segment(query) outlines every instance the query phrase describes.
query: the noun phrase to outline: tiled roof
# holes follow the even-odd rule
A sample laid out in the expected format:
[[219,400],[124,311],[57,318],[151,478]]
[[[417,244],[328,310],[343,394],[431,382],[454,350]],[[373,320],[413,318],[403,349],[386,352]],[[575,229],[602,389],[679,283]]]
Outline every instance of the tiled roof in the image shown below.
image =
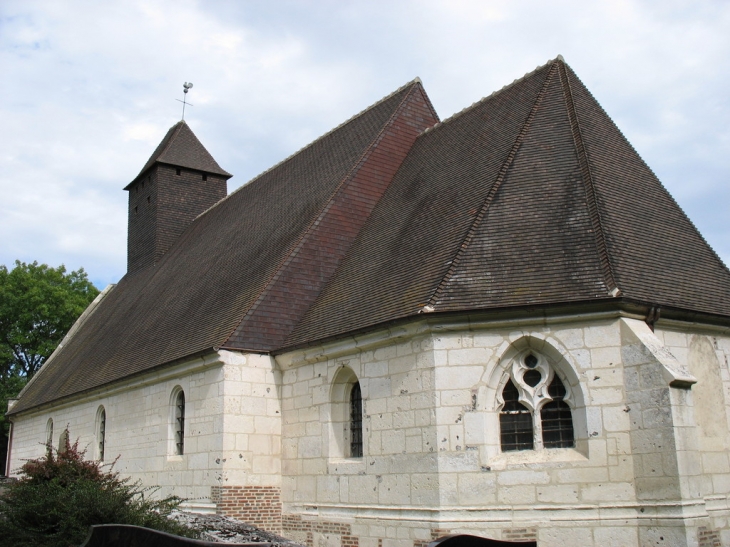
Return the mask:
[[104,384],[223,344],[239,324],[328,203],[379,137],[406,97],[422,92],[420,82],[412,82],[242,187],[196,219],[175,244],[155,265],[124,276],[86,323],[56,356],[46,364],[12,410],[17,412],[45,402]]
[[[164,163],[228,177],[233,176],[221,168],[215,160],[194,134],[185,121],[181,121],[171,127],[163,139],[139,173],[138,177],[148,170],[156,162]],[[129,188],[134,181],[124,188]]]
[[451,118],[439,123],[419,82],[414,81],[247,184],[196,219],[156,266],[125,276],[94,313],[38,375],[13,409],[14,413],[217,347],[258,351],[278,351],[428,312],[470,312],[571,304],[636,302],[719,317],[730,324],[730,273],[569,67],[558,58]]

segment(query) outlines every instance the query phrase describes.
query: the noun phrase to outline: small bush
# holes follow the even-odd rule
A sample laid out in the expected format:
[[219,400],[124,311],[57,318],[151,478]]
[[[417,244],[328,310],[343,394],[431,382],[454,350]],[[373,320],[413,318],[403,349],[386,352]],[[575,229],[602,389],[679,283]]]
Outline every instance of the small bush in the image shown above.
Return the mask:
[[58,547],[79,546],[86,537],[90,526],[97,524],[127,524],[147,527],[186,537],[197,537],[197,532],[166,517],[178,507],[182,500],[173,496],[158,500],[150,499],[156,489],[142,487],[139,481],[131,483],[129,478],[120,478],[119,473],[113,471],[113,463],[109,471],[103,470],[100,462],[85,460],[85,450],[78,450],[78,441],[55,450],[49,447],[44,457],[26,462],[22,467],[20,480],[10,484],[0,499],[0,545],[23,547]]

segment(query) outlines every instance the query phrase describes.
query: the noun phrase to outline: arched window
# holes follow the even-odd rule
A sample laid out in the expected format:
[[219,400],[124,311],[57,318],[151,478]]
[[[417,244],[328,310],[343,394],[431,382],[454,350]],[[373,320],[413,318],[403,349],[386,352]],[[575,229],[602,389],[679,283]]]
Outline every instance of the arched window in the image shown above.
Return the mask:
[[47,422],[46,433],[46,441],[47,451],[50,452],[53,447],[53,419],[49,418]]
[[354,458],[361,458],[363,454],[362,421],[362,402],[361,391],[359,382],[355,382],[350,391],[350,456]]
[[365,441],[363,433],[363,406],[362,387],[355,372],[347,366],[342,366],[337,372],[334,377],[331,390],[331,442],[329,450],[329,456],[335,458],[362,458],[365,451]]
[[564,384],[544,357],[530,350],[515,359],[509,373],[509,377],[501,391],[502,405],[500,411],[500,434],[501,448],[503,452],[549,448],[560,448],[573,447],[575,443],[571,407],[565,402],[570,396]]
[[174,439],[174,454],[179,455],[184,455],[185,421],[185,395],[181,388],[174,397],[173,419]]
[[97,453],[97,459],[100,461],[104,461],[105,453],[106,427],[106,415],[104,407],[100,406],[97,412],[96,434],[97,446],[96,445]]

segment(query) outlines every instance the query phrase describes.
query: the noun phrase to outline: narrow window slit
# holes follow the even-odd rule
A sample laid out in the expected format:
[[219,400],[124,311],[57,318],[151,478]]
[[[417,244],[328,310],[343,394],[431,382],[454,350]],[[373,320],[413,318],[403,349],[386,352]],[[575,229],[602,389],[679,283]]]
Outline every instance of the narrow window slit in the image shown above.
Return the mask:
[[350,427],[351,431],[350,452],[350,456],[354,458],[361,458],[363,455],[362,418],[362,401],[360,383],[356,382],[351,389],[350,400]]

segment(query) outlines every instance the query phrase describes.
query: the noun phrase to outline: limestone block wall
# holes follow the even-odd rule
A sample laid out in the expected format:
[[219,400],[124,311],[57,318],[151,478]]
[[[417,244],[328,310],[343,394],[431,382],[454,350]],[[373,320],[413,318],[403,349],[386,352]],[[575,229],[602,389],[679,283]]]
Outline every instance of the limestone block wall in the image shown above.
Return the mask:
[[[14,426],[12,457],[13,465],[19,465],[25,459],[43,455],[48,420],[53,419],[53,443],[56,448],[63,430],[68,428],[70,441],[78,439],[80,448],[86,448],[89,456],[97,457],[97,412],[102,405],[106,412],[105,461],[110,463],[119,457],[114,469],[148,485],[160,485],[162,495],[173,494],[199,502],[209,502],[210,486],[220,474],[220,465],[215,461],[222,448],[223,414],[223,398],[222,394],[223,364],[216,353],[133,381],[115,384],[95,393],[17,417]],[[177,388],[182,388],[185,396],[185,433],[184,456],[174,455],[174,430],[172,426],[172,393]]]
[[698,380],[692,387],[692,401],[696,422],[695,441],[698,453],[697,462],[698,491],[703,498],[711,521],[710,529],[721,530],[721,545],[730,544],[730,531],[727,526],[730,518],[730,426],[730,334],[722,331],[696,328],[689,332],[681,330],[679,325],[663,326],[659,323],[654,333],[679,361],[686,364],[689,370]]
[[[106,412],[105,461],[110,462],[119,457],[115,469],[148,485],[160,485],[162,495],[173,494],[189,499],[189,505],[198,510],[226,512],[223,505],[242,507],[245,501],[256,498],[256,516],[242,513],[237,507],[228,511],[273,528],[280,526],[280,414],[279,391],[273,360],[267,356],[248,355],[222,351],[139,378],[118,383],[89,395],[16,417],[11,458],[13,468],[19,468],[23,460],[43,455],[49,417],[53,422],[53,444],[58,446],[60,436],[67,427],[71,441],[78,439],[80,447],[88,449],[88,456],[98,457],[97,414],[102,405]],[[173,405],[172,395],[177,387],[185,393],[185,442],[183,455],[174,454]]]
[[219,455],[220,474],[211,489],[211,501],[216,504],[216,512],[238,518],[271,531],[281,531],[281,377],[274,359],[267,355],[245,354],[236,352],[220,351],[221,358],[224,362],[222,389],[222,449]]
[[[332,543],[335,526],[347,524],[347,542],[355,538],[363,545],[414,545],[430,541],[435,530],[472,533],[505,539],[523,533],[536,537],[541,545],[695,545],[701,529],[706,536],[728,527],[717,519],[710,523],[698,487],[705,479],[695,463],[703,458],[691,443],[696,430],[690,374],[663,344],[639,319],[584,318],[580,321],[514,325],[422,323],[406,328],[276,357],[282,369],[282,497],[284,512],[284,532],[302,541]],[[538,355],[569,390],[576,441],[574,447],[501,452],[499,426],[500,395],[510,370],[526,351]],[[354,381],[360,381],[363,400],[363,458],[349,458],[347,421],[343,416],[343,394]],[[653,435],[668,435],[670,444],[657,444]],[[728,493],[717,478],[718,497]],[[721,457],[707,460],[722,467]]]

